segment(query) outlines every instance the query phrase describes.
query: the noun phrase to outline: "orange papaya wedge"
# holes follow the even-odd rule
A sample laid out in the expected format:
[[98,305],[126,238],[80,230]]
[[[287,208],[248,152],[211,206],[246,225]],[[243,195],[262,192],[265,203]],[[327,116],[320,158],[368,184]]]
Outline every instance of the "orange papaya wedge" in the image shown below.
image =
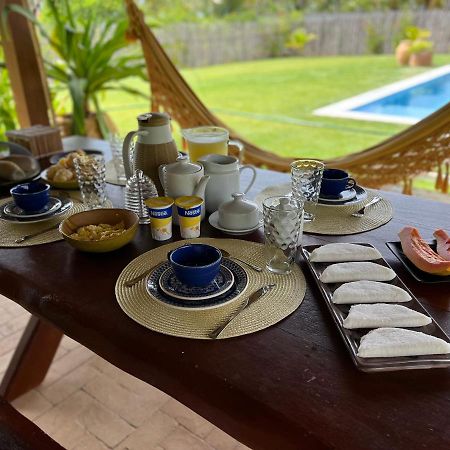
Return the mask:
[[437,229],[433,234],[433,235],[436,239],[437,243],[437,253],[443,258],[448,261],[450,261],[450,237],[446,231],[442,229]]
[[425,272],[432,274],[446,276],[450,275],[450,261],[445,260],[444,258],[432,250],[428,244],[423,240],[416,228],[406,226],[399,233],[402,249],[405,255],[416,267]]

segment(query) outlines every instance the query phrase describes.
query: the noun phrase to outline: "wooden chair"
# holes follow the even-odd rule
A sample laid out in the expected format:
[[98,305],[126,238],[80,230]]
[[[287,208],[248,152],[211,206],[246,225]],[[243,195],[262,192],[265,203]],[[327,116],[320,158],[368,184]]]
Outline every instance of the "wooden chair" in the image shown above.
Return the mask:
[[7,401],[0,397],[0,448],[12,450],[63,450],[63,448],[46,434],[38,427],[12,407]]
[[[327,165],[348,170],[363,185],[376,188],[393,183],[404,182],[404,193],[410,193],[412,180],[416,175],[440,168],[436,188],[448,192],[448,163],[444,161],[450,157],[450,103],[425,119],[402,132],[370,148],[341,158],[325,161]],[[166,111],[184,128],[206,125],[213,125],[226,128],[230,131],[230,138],[240,140],[245,146],[245,162],[279,171],[289,171],[293,158],[282,157],[258,147],[245,139],[229,127],[209,110],[186,82],[166,53],[149,27],[145,23],[143,13],[138,9],[133,0],[125,0],[129,19],[128,37],[140,40],[147,67],[151,88],[151,110],[156,111]],[[441,165],[445,164],[446,175],[442,175]]]

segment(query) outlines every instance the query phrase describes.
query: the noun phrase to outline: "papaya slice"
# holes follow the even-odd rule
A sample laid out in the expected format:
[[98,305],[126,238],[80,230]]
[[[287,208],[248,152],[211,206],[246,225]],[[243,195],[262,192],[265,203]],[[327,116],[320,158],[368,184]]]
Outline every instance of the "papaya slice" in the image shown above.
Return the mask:
[[450,275],[450,261],[445,260],[444,258],[432,250],[428,244],[423,240],[416,228],[407,226],[400,231],[398,235],[400,238],[402,249],[405,255],[416,267],[425,272],[432,274],[446,276]]
[[442,229],[437,229],[433,234],[437,241],[437,253],[443,258],[448,261],[450,261],[450,236],[446,231]]

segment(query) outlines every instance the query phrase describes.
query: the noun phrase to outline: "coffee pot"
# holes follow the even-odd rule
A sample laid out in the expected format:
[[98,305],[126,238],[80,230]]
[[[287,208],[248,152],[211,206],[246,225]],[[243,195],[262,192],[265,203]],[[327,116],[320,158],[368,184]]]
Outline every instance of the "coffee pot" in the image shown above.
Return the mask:
[[[167,164],[162,164],[159,168],[159,179],[163,187],[164,195],[175,199],[184,196],[196,196],[205,200],[205,191],[210,177],[204,174],[204,169],[201,164],[191,163],[186,156],[179,156],[175,163]],[[204,216],[205,208],[202,206],[202,219]],[[174,221],[176,221],[175,214]]]
[[[232,194],[238,192],[247,193],[255,181],[256,175],[256,168],[250,165],[239,166],[238,158],[233,156],[214,154],[210,154],[202,157],[198,160],[204,167],[206,175],[209,175],[210,179],[205,192],[206,211],[211,213],[217,210],[222,203],[232,200]],[[240,175],[244,169],[252,170],[253,174],[252,179],[244,191],[240,186]]]
[[[159,179],[158,169],[160,165],[175,162],[178,156],[178,151],[172,136],[170,125],[170,117],[164,113],[152,113],[140,114],[137,118],[138,122],[138,130],[129,132],[125,138],[122,148],[125,174],[129,179],[136,170],[142,170],[144,174],[150,177],[154,182],[159,193],[162,193],[163,189]],[[135,137],[137,138],[134,144],[134,152],[131,148]]]

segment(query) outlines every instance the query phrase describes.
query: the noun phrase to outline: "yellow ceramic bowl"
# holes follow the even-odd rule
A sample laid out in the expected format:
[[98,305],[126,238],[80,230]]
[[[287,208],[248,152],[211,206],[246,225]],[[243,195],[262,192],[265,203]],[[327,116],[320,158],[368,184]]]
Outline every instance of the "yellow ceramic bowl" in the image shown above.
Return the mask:
[[61,181],[57,181],[49,180],[47,176],[47,169],[40,174],[42,180],[46,183],[55,188],[60,189],[76,190],[80,188],[79,187],[77,180],[73,180],[65,182]]
[[[124,209],[96,209],[77,213],[65,219],[60,225],[59,230],[63,237],[68,242],[74,247],[82,251],[99,253],[112,251],[122,247],[131,241],[134,237],[138,228],[139,220],[138,216],[134,212]],[[88,225],[97,225],[103,223],[114,225],[121,221],[125,222],[125,231],[121,234],[105,240],[90,241],[71,238],[70,235],[75,232],[80,227]]]

